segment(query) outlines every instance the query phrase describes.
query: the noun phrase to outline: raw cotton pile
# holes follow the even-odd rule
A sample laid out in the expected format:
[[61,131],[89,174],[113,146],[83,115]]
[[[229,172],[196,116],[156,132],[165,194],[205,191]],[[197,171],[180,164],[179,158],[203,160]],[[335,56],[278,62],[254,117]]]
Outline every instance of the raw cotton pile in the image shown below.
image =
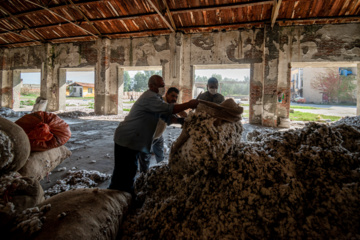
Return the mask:
[[69,170],[67,174],[68,176],[65,178],[57,181],[57,184],[45,191],[45,197],[46,199],[52,196],[62,192],[72,190],[70,189],[84,188],[88,188],[95,187],[100,183],[108,179],[110,179],[111,175],[109,174],[100,173],[99,171],[93,171],[81,170],[75,171]]
[[[144,203],[143,207],[129,217],[123,226],[123,239],[283,239],[360,239],[360,162],[359,153],[351,151],[342,145],[343,141],[339,129],[325,124],[310,123],[302,129],[274,133],[262,138],[260,142],[238,143],[234,137],[241,134],[241,127],[236,123],[225,123],[233,126],[222,125],[217,127],[213,127],[214,119],[201,113],[196,113],[189,116],[187,120],[191,126],[188,139],[172,156],[168,164],[153,168],[145,175],[141,175],[136,182],[136,191]],[[350,129],[342,128],[344,132]]]

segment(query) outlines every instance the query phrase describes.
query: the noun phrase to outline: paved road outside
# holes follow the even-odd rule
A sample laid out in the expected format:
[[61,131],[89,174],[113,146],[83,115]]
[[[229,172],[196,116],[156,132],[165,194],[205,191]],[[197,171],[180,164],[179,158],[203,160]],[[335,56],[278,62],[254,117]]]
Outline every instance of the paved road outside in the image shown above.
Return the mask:
[[349,116],[356,116],[356,106],[349,106],[341,105],[343,106],[337,105],[327,105],[313,104],[309,104],[291,103],[291,104],[290,108],[294,106],[306,106],[320,108],[318,109],[300,109],[294,108],[294,111],[307,112],[311,113],[327,115],[334,116],[338,116],[342,117]]

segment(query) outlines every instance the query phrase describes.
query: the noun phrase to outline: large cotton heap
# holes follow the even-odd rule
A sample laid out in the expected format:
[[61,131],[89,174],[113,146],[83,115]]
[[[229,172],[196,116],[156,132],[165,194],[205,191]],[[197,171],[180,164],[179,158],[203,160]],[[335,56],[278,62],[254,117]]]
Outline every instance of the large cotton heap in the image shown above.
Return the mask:
[[[360,235],[360,167],[360,153],[344,147],[341,131],[357,130],[346,125],[332,126],[322,124],[310,123],[302,129],[274,133],[268,135],[258,142],[240,143],[235,141],[235,137],[241,134],[241,123],[226,123],[222,125],[214,126],[215,118],[200,112],[188,116],[187,136],[179,148],[173,153],[168,165],[163,165],[153,168],[145,175],[141,175],[136,182],[136,188],[139,195],[144,201],[143,207],[135,214],[129,217],[123,226],[125,239],[292,239],[358,239]],[[350,134],[355,142],[360,134]]]

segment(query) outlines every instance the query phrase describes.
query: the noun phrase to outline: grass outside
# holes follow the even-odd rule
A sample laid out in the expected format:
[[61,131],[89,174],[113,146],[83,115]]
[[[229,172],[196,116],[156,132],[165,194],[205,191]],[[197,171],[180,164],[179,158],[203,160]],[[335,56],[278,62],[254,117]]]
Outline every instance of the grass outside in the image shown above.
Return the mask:
[[[312,113],[300,112],[289,113],[290,120],[295,121],[320,121],[318,120],[324,119],[328,119],[332,121],[336,121],[342,118],[337,116],[321,115]],[[320,119],[319,118],[320,115]]]
[[323,109],[325,108],[321,108],[306,106],[297,106],[291,105],[290,108],[295,109]]
[[95,98],[93,97],[66,97],[67,100],[92,100]]
[[132,104],[130,103],[135,103],[135,101],[124,101],[123,103]]
[[20,100],[36,100],[37,97],[39,97],[39,94],[29,93],[31,94],[24,94],[20,95]]

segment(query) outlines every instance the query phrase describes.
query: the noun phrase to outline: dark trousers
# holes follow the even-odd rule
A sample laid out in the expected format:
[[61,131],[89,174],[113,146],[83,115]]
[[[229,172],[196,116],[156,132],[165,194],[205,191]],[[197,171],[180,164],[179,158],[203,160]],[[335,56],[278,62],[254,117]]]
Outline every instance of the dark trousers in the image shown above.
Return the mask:
[[134,150],[115,144],[114,152],[115,158],[115,164],[110,184],[108,189],[112,189],[129,192],[129,193],[134,194],[134,186],[133,186],[138,166],[137,162],[137,158],[139,153],[139,151]]

